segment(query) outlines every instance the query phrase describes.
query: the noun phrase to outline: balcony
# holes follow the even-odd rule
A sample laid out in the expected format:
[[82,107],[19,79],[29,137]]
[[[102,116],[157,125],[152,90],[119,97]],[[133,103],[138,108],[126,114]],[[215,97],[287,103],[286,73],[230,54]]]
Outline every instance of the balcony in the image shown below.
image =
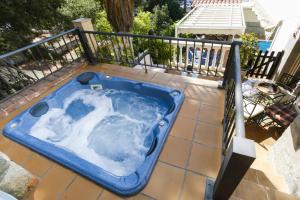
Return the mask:
[[[100,72],[112,76],[116,76],[173,87],[184,92],[185,96],[184,102],[173,126],[148,183],[142,191],[132,198],[137,199],[244,199],[274,199],[288,196],[280,192],[282,185],[269,186],[273,176],[265,177],[265,150],[247,138],[249,134],[252,139],[258,139],[250,134],[257,130],[245,132],[243,113],[240,69],[239,58],[239,43],[136,35],[121,33],[103,33],[73,29],[52,37],[4,55],[0,56],[2,83],[8,92],[1,92],[1,129],[9,120],[61,86],[69,80],[86,71]],[[22,166],[38,178],[38,183],[25,199],[117,199],[121,198],[69,169],[1,135],[0,142],[0,150],[9,156],[11,160]],[[191,57],[188,50],[192,47],[193,53]]]

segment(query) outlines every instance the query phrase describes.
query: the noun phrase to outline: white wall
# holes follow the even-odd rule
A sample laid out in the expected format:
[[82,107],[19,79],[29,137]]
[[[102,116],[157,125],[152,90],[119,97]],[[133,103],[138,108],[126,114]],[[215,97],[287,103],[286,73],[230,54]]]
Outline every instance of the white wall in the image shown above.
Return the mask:
[[280,21],[282,23],[277,31],[269,51],[274,51],[276,52],[284,50],[285,52],[277,72],[278,76],[284,68],[285,70],[287,66],[285,65],[296,43],[299,38],[300,18],[300,0],[254,0],[254,9],[260,20],[263,27],[267,28],[271,28],[277,26]]
[[268,15],[268,16],[273,22],[277,24],[280,21],[286,19],[295,17],[300,16],[300,11],[299,13],[300,5],[300,0],[255,0],[255,4],[258,8],[259,9],[263,9],[265,13],[263,14]]
[[297,40],[299,40],[300,32],[300,17],[292,17],[294,18],[289,18],[282,21],[282,24],[277,31],[277,32],[273,40],[271,47],[270,46],[270,51],[274,51],[276,52],[284,50],[284,55],[280,64],[277,71],[278,76],[285,66],[286,62],[291,54],[291,53],[293,49],[296,44]]
[[282,24],[277,31],[273,40],[273,42],[270,48],[271,51],[280,51],[284,49],[286,52],[287,53],[289,49],[288,48],[294,46],[296,42],[299,37],[300,21],[300,17],[296,17],[292,18],[286,19],[282,21]]

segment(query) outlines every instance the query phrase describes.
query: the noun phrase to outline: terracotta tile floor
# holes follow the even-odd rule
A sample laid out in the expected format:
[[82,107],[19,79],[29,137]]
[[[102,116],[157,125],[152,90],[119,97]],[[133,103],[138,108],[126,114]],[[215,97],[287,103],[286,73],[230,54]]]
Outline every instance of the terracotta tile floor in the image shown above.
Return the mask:
[[[125,77],[132,79],[146,81],[174,87],[185,92],[186,98],[168,138],[147,186],[137,195],[127,199],[143,200],[154,199],[203,199],[205,188],[205,182],[207,178],[215,179],[221,163],[221,139],[223,107],[224,91],[217,89],[217,82],[173,75],[149,71],[146,75],[143,70],[138,70],[112,65],[99,65],[85,67],[69,77],[71,78],[83,71],[99,71],[107,74]],[[31,192],[28,199],[33,200],[53,200],[57,199],[82,200],[102,200],[123,199],[119,197],[77,174],[46,158],[0,135],[0,150],[9,155],[11,159],[24,167],[39,178],[39,182],[35,190]],[[287,196],[273,188],[269,189],[258,184],[268,184],[257,171],[249,171],[247,175],[236,191],[235,196],[231,199],[261,199],[257,197],[272,199],[283,199]],[[37,101],[41,97],[38,97],[0,121],[0,129],[7,123],[7,121],[30,105]],[[61,84],[67,80],[46,91],[43,95],[46,95],[54,90]],[[254,198],[250,195],[256,194]]]
[[279,136],[275,134],[275,131],[271,129],[269,130],[265,130],[255,125],[251,124],[246,126],[246,137],[255,141],[256,143],[256,153],[257,157],[256,159],[242,181],[237,188],[234,194],[234,199],[246,199],[253,200],[251,199],[272,200],[285,200],[300,199],[287,194],[288,190],[286,183],[283,177],[279,176],[276,172],[271,162],[268,154],[270,148],[278,138]]

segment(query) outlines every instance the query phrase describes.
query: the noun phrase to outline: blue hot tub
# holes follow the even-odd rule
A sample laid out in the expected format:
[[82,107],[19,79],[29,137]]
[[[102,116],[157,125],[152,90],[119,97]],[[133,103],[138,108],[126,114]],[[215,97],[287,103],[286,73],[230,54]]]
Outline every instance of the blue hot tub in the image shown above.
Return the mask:
[[86,72],[73,79],[16,117],[5,126],[4,135],[40,153],[85,176],[106,188],[118,194],[128,196],[138,192],[146,185],[167,137],[170,129],[183,102],[184,96],[181,91],[152,84],[139,82],[92,72]]

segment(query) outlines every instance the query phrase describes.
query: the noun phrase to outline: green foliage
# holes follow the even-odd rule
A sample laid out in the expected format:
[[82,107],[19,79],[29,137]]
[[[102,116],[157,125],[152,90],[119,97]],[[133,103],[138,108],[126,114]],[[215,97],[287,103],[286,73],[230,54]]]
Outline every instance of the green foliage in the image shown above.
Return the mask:
[[150,30],[154,29],[154,26],[152,22],[152,13],[139,9],[137,16],[134,18],[133,27],[133,33],[138,34],[148,34]]
[[62,30],[62,26],[65,18],[58,10],[61,6],[63,2],[62,0],[41,0],[37,1],[19,0],[2,0],[0,3],[1,16],[0,19],[0,53],[2,53],[13,50],[30,43],[35,36],[39,35],[41,30]]
[[97,57],[98,57],[100,62],[102,63],[103,62],[111,64],[113,63],[113,55],[109,47],[110,46],[101,46],[103,47],[99,47],[97,53]]
[[184,11],[180,6],[180,4],[178,0],[168,0],[167,2],[169,14],[170,18],[174,21],[179,20],[184,16]]
[[154,9],[153,22],[155,29],[156,34],[159,35],[163,35],[170,32],[170,31],[167,30],[171,28],[169,27],[172,26],[173,22],[171,18],[169,17],[169,13],[168,9],[166,5],[162,5],[164,6],[156,6]]
[[180,33],[178,36],[178,37],[183,38],[195,38],[195,35],[194,34],[184,33]]
[[70,22],[75,19],[80,18],[91,18],[93,23],[95,21],[97,12],[100,8],[100,3],[94,0],[64,0],[64,3],[59,10],[60,13],[68,18],[68,22]]
[[144,8],[145,6],[146,10],[151,12],[154,11],[155,7],[157,6],[161,7],[164,5],[166,5],[168,10],[168,13],[170,13],[170,16],[173,21],[175,21],[180,19],[183,17],[184,13],[183,9],[180,6],[179,0],[149,0],[144,3]]
[[151,40],[150,42],[149,40],[148,46],[149,54],[150,54],[152,59],[155,64],[163,64],[171,66],[170,65],[170,58],[171,60],[174,52],[174,47],[168,43],[164,41],[158,40]]
[[241,48],[240,48],[241,66],[242,68],[247,69],[247,65],[248,61],[254,58],[259,48],[258,47],[258,40],[257,36],[253,33],[246,33],[241,36],[242,42]]
[[95,22],[96,30],[103,32],[111,32],[113,31],[112,27],[107,19],[107,15],[105,11],[103,10],[101,10],[97,12],[96,18]]

